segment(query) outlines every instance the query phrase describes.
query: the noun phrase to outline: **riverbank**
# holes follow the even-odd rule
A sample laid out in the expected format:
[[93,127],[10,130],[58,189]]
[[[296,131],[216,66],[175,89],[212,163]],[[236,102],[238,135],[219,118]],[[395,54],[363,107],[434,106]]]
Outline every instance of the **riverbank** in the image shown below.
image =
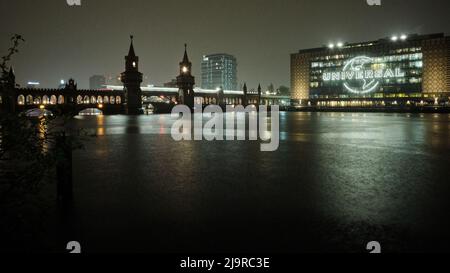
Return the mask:
[[377,113],[450,113],[450,107],[444,107],[440,106],[436,107],[432,106],[428,107],[375,107],[371,108],[363,107],[324,107],[308,106],[303,107],[288,107],[283,110],[294,112],[354,112]]

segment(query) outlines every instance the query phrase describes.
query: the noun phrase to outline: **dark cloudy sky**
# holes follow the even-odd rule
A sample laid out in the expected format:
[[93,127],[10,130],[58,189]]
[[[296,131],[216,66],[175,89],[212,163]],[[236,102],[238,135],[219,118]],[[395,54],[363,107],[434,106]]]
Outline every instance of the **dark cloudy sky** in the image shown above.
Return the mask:
[[191,60],[194,64],[194,73],[199,84],[201,55],[222,52],[233,54],[238,58],[238,80],[240,84],[245,81],[254,87],[260,81],[265,87],[272,82],[276,85],[290,85],[289,55],[300,49],[320,46],[333,41],[355,42],[376,39],[389,36],[394,33],[417,33],[422,34],[440,32],[450,33],[450,0],[382,0],[382,7],[369,7],[364,0],[165,0],[82,0],[82,7],[69,7],[64,0],[0,0],[2,26],[0,30],[0,55],[7,51],[10,34],[21,33],[27,40],[20,53],[13,61],[19,83],[23,83],[29,80],[38,81],[45,87],[56,87],[59,80],[74,77],[81,87],[88,87],[88,77],[94,74],[117,74],[124,69],[124,56],[127,52],[130,33],[135,34],[135,47],[141,63],[141,69],[151,83],[159,85],[172,79],[178,72],[178,63],[182,57],[184,43],[188,42]]

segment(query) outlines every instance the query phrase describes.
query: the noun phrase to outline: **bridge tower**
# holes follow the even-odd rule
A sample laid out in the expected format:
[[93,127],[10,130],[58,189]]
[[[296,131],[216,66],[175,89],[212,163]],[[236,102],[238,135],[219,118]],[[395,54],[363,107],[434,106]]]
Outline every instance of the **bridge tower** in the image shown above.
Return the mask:
[[189,60],[187,52],[187,44],[185,44],[185,50],[183,59],[180,63],[180,73],[177,79],[177,86],[179,89],[179,99],[180,103],[186,105],[193,111],[194,106],[194,102],[195,92],[194,94],[195,77],[193,77],[191,73],[192,69],[192,64]]
[[14,72],[12,67],[10,67],[10,71],[1,76],[3,77],[1,84],[0,82],[0,86],[1,90],[0,94],[2,102],[0,105],[1,105],[3,109],[2,110],[8,113],[14,113],[15,111],[16,98],[15,97],[16,84],[16,80]]
[[217,96],[217,105],[221,106],[219,107],[224,107],[225,105],[224,96],[225,98],[224,94],[224,90],[222,86],[221,86],[218,91]]
[[137,115],[142,114],[142,93],[140,85],[141,85],[143,78],[143,74],[139,72],[139,57],[135,53],[133,43],[133,37],[131,34],[131,42],[128,55],[125,58],[125,72],[121,73],[121,80],[124,85],[124,102],[125,110],[126,114],[131,115]]
[[77,84],[76,84],[74,79],[70,78],[66,84],[65,85],[65,89],[66,91],[70,91],[75,93],[77,90]]
[[258,86],[258,108],[261,104],[262,89],[260,83]]
[[244,95],[243,98],[242,105],[245,107],[249,106],[248,105],[248,89],[246,83],[244,83],[243,90]]

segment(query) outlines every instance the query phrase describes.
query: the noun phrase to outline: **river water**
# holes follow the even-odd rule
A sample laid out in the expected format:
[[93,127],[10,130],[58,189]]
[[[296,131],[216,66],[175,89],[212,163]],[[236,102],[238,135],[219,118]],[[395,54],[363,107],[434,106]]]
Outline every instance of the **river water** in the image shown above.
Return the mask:
[[118,116],[76,117],[75,126],[98,135],[85,141],[85,149],[74,152],[74,202],[70,217],[71,240],[79,240],[86,252],[175,252],[216,253],[277,252],[282,253],[343,251],[348,252],[364,252],[368,241],[379,241],[384,251],[445,251],[450,241],[449,207],[450,200],[450,115],[444,114],[322,113],[280,113],[280,146],[276,152],[261,152],[259,141],[186,141],[176,142],[171,138],[170,130],[174,120],[168,115],[141,116],[137,117]]

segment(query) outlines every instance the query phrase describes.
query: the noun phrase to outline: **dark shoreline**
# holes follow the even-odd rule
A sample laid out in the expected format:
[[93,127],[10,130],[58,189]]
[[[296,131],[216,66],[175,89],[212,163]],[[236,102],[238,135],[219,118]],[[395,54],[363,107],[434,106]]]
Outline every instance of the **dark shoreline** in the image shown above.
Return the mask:
[[361,107],[344,108],[310,107],[304,107],[298,108],[294,107],[290,107],[284,110],[291,112],[348,112],[353,113],[357,112],[370,113],[426,113],[442,113],[440,114],[450,113],[450,107],[431,107],[409,108],[390,108],[392,107],[386,108],[365,108]]

